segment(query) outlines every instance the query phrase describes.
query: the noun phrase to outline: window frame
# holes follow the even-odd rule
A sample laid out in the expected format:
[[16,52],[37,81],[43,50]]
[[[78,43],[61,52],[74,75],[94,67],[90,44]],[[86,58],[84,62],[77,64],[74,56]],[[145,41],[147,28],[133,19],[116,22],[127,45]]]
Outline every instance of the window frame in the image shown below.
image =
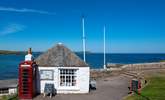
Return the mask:
[[[76,68],[60,68],[58,69],[59,77],[59,81],[58,83],[59,89],[72,89],[70,88],[74,89],[78,89],[78,69]],[[74,74],[73,75],[65,74],[64,74],[65,79],[64,77],[64,81],[65,80],[64,86],[61,86],[61,78],[60,77],[63,76],[62,74],[61,76],[61,72],[60,74],[61,70],[75,70]],[[66,83],[66,76],[70,76],[70,77],[74,76],[76,81],[74,86],[70,85],[71,86],[67,86]],[[71,84],[72,84],[72,82],[71,80]],[[72,78],[70,79],[72,80]],[[68,79],[68,81],[69,81],[69,80]]]

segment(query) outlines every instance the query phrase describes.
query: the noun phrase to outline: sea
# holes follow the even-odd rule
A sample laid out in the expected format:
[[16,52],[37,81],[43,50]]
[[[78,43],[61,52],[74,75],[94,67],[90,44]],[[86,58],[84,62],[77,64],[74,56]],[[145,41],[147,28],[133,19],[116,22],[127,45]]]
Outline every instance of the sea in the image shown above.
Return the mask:
[[[130,53],[132,54],[127,53],[121,54],[123,53],[108,53],[110,54],[106,54],[106,63],[121,64],[128,64],[141,63],[158,62],[162,60],[165,60],[165,54],[144,54],[135,53],[137,54]],[[11,54],[5,55],[1,54],[0,57],[0,80],[9,79],[14,79],[18,77],[18,66],[20,62],[24,60],[24,54],[19,55]],[[103,53],[87,53],[86,56],[86,61],[89,65],[91,69],[102,69],[103,67]],[[36,59],[41,53],[37,53],[39,52],[33,54]],[[78,56],[82,59],[83,59],[83,54],[81,53],[77,53]]]

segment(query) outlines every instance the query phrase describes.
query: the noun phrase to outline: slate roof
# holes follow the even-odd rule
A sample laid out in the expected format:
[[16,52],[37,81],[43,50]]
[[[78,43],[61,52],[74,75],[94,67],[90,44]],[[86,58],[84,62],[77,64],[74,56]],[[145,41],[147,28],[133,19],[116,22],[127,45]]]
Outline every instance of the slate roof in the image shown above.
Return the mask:
[[48,67],[87,67],[89,66],[74,53],[62,44],[57,44],[57,45],[49,49],[49,50],[42,54],[35,60],[36,62],[39,66]]

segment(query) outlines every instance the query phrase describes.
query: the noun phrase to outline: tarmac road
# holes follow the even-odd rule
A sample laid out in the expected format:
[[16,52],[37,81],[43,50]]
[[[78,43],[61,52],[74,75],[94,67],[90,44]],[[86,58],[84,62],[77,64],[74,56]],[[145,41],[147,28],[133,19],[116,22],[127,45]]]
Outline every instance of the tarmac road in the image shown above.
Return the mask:
[[54,96],[50,99],[49,96],[45,97],[42,96],[44,95],[40,95],[33,99],[33,100],[122,100],[123,97],[128,95],[129,90],[128,89],[129,84],[130,80],[131,79],[127,77],[122,75],[118,75],[120,76],[115,76],[102,79],[97,80],[97,90],[93,90],[88,94],[59,94]]

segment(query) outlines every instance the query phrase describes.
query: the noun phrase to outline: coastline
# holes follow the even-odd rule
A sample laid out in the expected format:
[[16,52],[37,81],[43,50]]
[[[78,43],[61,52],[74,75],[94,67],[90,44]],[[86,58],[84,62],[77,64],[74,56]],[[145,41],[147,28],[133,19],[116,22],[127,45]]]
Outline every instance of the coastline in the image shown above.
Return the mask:
[[0,55],[7,55],[14,54],[18,55],[21,54],[25,54],[27,52],[23,51],[14,51],[4,50],[0,50]]

